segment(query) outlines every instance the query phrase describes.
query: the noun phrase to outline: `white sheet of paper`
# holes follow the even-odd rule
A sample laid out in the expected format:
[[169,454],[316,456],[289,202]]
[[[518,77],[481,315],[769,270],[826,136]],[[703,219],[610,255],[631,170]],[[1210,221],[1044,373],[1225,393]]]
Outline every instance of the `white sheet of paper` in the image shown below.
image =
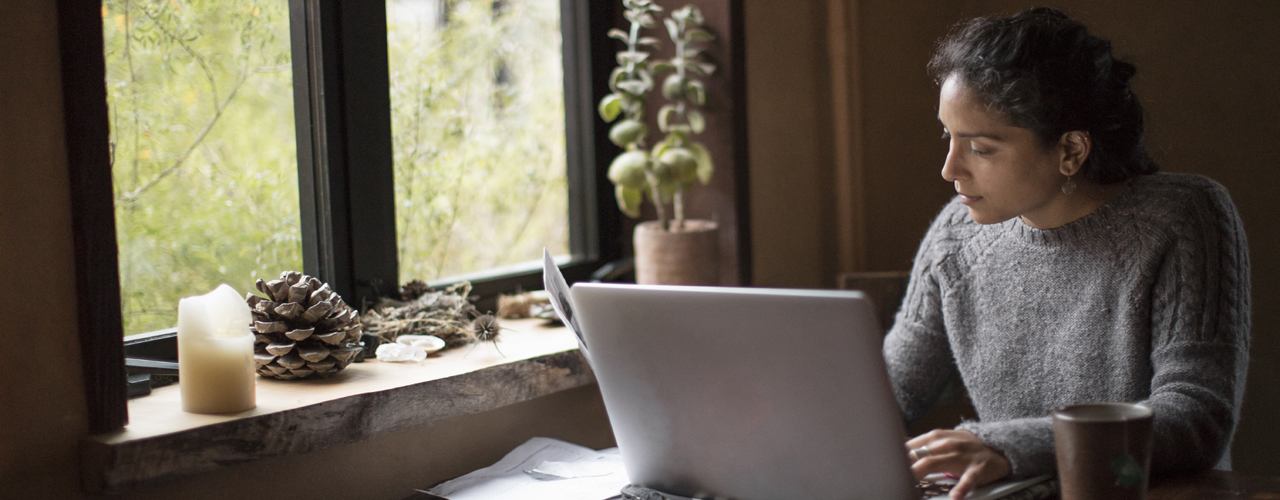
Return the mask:
[[544,285],[553,307],[563,322],[577,337],[581,351],[590,365],[590,357],[584,337],[576,319],[575,312],[570,296],[569,288],[562,274],[548,250],[544,246]]
[[[441,484],[426,492],[453,500],[602,500],[618,495],[621,489],[629,483],[621,458],[616,448],[598,451],[551,438],[535,437],[515,449],[495,464]],[[562,471],[590,473],[597,475],[557,480],[540,480],[525,472],[545,462],[553,462]]]

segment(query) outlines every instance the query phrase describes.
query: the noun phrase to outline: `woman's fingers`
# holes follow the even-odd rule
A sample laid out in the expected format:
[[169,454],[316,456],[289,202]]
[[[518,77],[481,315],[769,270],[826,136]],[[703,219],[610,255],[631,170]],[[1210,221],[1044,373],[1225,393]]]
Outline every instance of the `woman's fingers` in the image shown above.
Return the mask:
[[932,473],[949,473],[961,478],[952,490],[952,499],[959,499],[977,487],[1008,475],[1010,468],[1008,462],[1004,457],[984,443],[971,432],[959,430],[934,430],[905,442],[913,474],[919,480]]
[[1007,476],[1010,472],[1010,468],[1006,459],[989,448],[974,455],[969,465],[951,491],[951,499],[956,500],[962,499],[973,489]]
[[911,439],[906,442],[906,446],[909,451],[920,448],[947,437],[947,434],[955,431],[936,429]]
[[950,491],[950,498],[953,500],[962,500],[977,485],[979,473],[982,467],[980,465],[976,467],[971,467],[962,474],[958,482]]
[[954,454],[947,454],[949,455],[932,456],[920,459],[911,465],[911,470],[915,478],[919,481],[929,474],[938,473],[949,473],[958,475],[966,470],[967,460],[962,456]]

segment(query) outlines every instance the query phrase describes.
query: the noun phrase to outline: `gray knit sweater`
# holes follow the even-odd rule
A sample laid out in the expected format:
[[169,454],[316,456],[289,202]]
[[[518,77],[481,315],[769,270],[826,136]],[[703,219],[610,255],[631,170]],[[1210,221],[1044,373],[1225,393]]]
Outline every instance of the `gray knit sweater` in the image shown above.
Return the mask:
[[1083,218],[1054,229],[1038,231],[1017,218],[995,225],[977,225],[960,202],[954,199],[937,216],[918,250],[905,299],[883,348],[895,394],[908,422],[923,415],[957,374],[966,386],[980,420],[960,424],[1009,459],[1014,478],[1056,472],[1051,411],[1062,406],[1090,402],[1140,402],[1154,409],[1152,472],[1230,466],[1229,449],[1244,391],[1250,328],[1249,260],[1241,221],[1224,187],[1204,177],[1185,174],[1159,174],[1135,178],[1123,193]]

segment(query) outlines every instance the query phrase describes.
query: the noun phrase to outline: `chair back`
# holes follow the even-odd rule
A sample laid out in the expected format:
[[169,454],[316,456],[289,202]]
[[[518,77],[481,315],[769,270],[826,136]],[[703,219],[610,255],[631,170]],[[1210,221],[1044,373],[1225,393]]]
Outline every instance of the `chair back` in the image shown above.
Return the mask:
[[844,273],[839,276],[838,283],[840,289],[862,291],[871,299],[875,309],[877,318],[886,333],[893,325],[895,316],[901,305],[909,279],[909,271],[889,271],[887,272],[854,272]]

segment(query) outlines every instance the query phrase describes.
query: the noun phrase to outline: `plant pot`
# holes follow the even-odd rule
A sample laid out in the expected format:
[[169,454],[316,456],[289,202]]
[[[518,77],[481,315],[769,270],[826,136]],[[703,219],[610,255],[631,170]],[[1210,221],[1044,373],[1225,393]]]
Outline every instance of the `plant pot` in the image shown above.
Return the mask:
[[663,231],[658,221],[644,222],[636,226],[634,234],[636,280],[638,284],[688,285],[719,285],[719,249],[717,224],[713,221],[699,220],[686,220],[682,229]]

